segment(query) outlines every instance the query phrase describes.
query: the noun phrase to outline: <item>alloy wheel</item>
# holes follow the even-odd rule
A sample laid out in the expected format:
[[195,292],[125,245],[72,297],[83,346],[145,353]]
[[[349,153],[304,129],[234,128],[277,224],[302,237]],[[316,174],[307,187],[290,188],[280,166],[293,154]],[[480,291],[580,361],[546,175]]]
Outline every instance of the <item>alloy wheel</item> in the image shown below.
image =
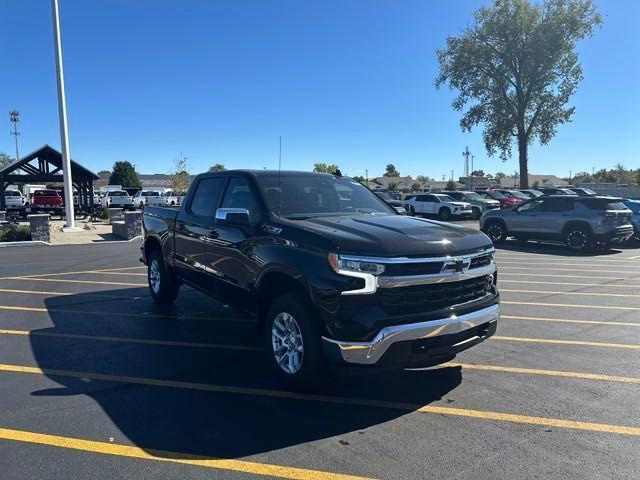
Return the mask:
[[298,372],[302,367],[304,352],[304,345],[300,326],[292,315],[286,312],[280,312],[275,318],[272,325],[272,341],[273,353],[277,363],[282,370],[286,373],[292,375]]
[[149,267],[149,271],[148,275],[149,279],[149,284],[152,290],[156,294],[158,294],[160,290],[160,285],[161,281],[160,276],[160,271],[158,261],[154,259],[151,263]]
[[588,242],[587,236],[585,232],[581,230],[573,230],[568,233],[567,238],[567,243],[569,247],[575,250],[581,250],[585,248]]
[[487,228],[486,232],[490,239],[495,242],[501,240],[503,235],[503,228],[498,224],[492,224]]

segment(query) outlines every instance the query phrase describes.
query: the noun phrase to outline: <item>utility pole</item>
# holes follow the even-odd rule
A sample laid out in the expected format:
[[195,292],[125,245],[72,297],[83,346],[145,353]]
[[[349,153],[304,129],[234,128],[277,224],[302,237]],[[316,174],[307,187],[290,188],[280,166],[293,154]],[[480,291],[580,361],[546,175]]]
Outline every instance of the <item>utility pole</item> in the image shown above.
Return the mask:
[[368,169],[365,169],[365,184],[368,185]]
[[454,177],[454,171],[452,168],[451,173],[451,181],[453,181]]
[[475,156],[471,155],[471,189],[473,192],[474,188],[474,171],[475,173],[474,166],[474,160]]
[[9,111],[10,122],[13,124],[13,131],[9,134],[14,135],[15,139],[16,161],[20,160],[19,156],[18,141],[18,137],[20,134],[17,129],[17,125],[19,121],[19,112],[15,109]]
[[67,116],[64,83],[64,78],[60,32],[58,5],[58,0],[52,0],[52,9],[55,57],[57,85],[59,116],[59,124],[61,139],[62,163],[64,190],[65,214],[66,224],[63,230],[71,232],[79,230],[75,226],[73,199],[73,189],[69,147],[67,123]]

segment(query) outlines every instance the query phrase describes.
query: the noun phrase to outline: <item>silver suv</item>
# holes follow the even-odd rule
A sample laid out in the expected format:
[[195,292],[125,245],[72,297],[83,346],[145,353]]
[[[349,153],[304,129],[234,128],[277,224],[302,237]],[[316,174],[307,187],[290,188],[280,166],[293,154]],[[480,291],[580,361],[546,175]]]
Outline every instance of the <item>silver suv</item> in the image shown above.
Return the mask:
[[489,198],[484,198],[475,192],[469,191],[444,191],[441,193],[448,195],[454,199],[457,200],[469,203],[472,205],[473,219],[479,219],[484,212],[500,208],[500,202]]
[[532,199],[512,209],[496,210],[485,213],[480,219],[480,228],[496,243],[503,241],[510,236],[523,241],[531,239],[559,241],[576,251],[586,251],[598,245],[605,246],[615,243],[621,243],[633,236],[633,227],[630,222],[632,212],[622,203],[622,199],[600,196],[585,197],[565,195],[551,195]]

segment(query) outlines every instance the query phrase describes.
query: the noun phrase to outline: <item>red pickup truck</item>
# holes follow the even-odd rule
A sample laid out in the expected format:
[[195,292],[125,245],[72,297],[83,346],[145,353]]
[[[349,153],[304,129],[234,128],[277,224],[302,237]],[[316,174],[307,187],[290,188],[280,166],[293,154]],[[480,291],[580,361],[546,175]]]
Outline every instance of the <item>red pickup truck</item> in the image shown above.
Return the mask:
[[57,190],[36,190],[33,194],[31,205],[32,210],[61,210],[63,207],[63,199]]

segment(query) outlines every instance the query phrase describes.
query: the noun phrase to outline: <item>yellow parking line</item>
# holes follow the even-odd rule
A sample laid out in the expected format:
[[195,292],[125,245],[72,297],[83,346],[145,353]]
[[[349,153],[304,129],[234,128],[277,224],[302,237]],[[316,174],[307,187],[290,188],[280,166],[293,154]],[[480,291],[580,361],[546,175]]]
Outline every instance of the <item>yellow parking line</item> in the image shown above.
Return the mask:
[[[96,269],[88,271],[79,271],[59,272],[39,274],[27,275],[23,275],[19,278],[35,278],[53,276],[68,275],[72,274],[93,273],[103,273],[130,270],[143,269],[147,268],[144,266],[137,266],[133,267],[127,267],[104,269]],[[0,280],[14,278],[15,276],[9,277],[0,277]]]
[[498,340],[522,342],[541,343],[571,345],[591,346],[612,348],[633,349],[635,350],[640,349],[640,344],[628,344],[608,343],[574,340],[547,339],[537,338],[516,337],[502,336],[492,336],[491,340]]
[[197,348],[227,349],[232,350],[255,351],[265,351],[261,348],[252,346],[219,344],[209,343],[150,339],[126,337],[106,336],[99,336],[43,331],[37,330],[33,331],[25,330],[0,329],[0,334],[9,335],[30,336],[60,338],[113,342],[152,345]]
[[[522,273],[514,273],[504,272],[500,268],[500,277],[503,278],[506,276],[511,276],[543,277],[560,278],[577,278],[584,279],[586,275],[567,275],[545,274],[540,274],[536,273],[532,274]],[[616,280],[619,281],[623,280],[625,281],[634,280],[634,278],[622,277],[598,276],[588,275],[590,276],[587,278],[594,279]],[[637,286],[640,287],[640,284]]]
[[10,429],[0,428],[0,439],[27,443],[44,445],[80,451],[155,461],[190,465],[215,469],[298,480],[363,480],[365,477],[301,468],[240,460],[221,458],[213,458],[180,452],[174,452],[114,443],[102,442],[84,439]]
[[519,305],[540,306],[561,307],[580,308],[603,309],[621,310],[632,311],[640,311],[640,307],[611,306],[595,305],[573,304],[560,304],[554,303],[532,302],[506,301],[502,300],[500,304],[507,305]]
[[600,287],[623,288],[629,288],[640,289],[640,285],[628,285],[610,284],[588,283],[557,282],[538,281],[524,280],[506,280],[500,277],[499,282],[500,284],[505,283],[529,284],[552,285],[580,286],[591,287]]
[[[585,272],[589,273],[593,272],[604,273],[609,273],[619,267],[612,267],[607,270],[590,269],[564,268],[557,268],[552,265],[546,267],[538,268],[528,266],[524,267],[501,266],[499,261],[498,263],[497,261],[499,270],[517,270],[540,271],[556,271],[579,272]],[[633,273],[631,272],[623,272],[626,273]]]
[[4,277],[3,280],[12,280],[35,281],[47,282],[68,283],[93,284],[107,285],[126,286],[146,287],[148,283],[139,283],[117,282],[95,281],[84,280],[66,279],[59,279],[27,277]]
[[0,310],[37,312],[46,313],[59,313],[82,314],[102,316],[145,318],[171,319],[182,320],[206,320],[218,322],[235,323],[253,323],[256,321],[248,317],[216,318],[214,315],[210,316],[175,315],[150,313],[144,312],[139,313],[123,312],[101,311],[79,310],[56,308],[32,307],[18,306],[0,305]]
[[629,377],[613,375],[566,371],[535,369],[490,365],[472,364],[449,362],[442,366],[461,367],[468,370],[476,370],[527,374],[564,377],[571,378],[609,381],[627,383],[640,383],[640,377]]
[[[592,265],[603,266],[607,266],[609,265],[613,268],[636,268],[640,267],[640,262],[631,262],[632,263],[636,263],[636,265],[629,265],[630,262],[621,262],[618,264],[612,263],[606,264],[603,262],[592,262],[588,261],[580,263],[566,262],[561,262],[557,261],[550,262],[550,269],[557,265],[562,266],[577,266],[588,267]],[[496,258],[497,264],[518,264],[520,265],[524,263],[529,262],[534,259],[524,259],[520,261],[510,260],[501,260],[500,258]],[[536,259],[539,261],[540,259]]]
[[205,391],[220,393],[256,396],[283,399],[320,402],[332,404],[357,406],[440,414],[438,415],[469,417],[481,419],[544,426],[552,426],[563,428],[640,436],[640,427],[634,427],[628,426],[524,415],[500,412],[429,405],[423,406],[409,403],[304,393],[259,388],[197,383],[171,380],[164,380],[142,377],[123,376],[88,372],[40,368],[20,365],[0,364],[0,371],[19,373],[27,373],[77,378],[152,386]]
[[513,320],[536,321],[567,323],[588,324],[608,325],[621,326],[640,327],[640,323],[627,322],[607,321],[583,320],[565,319],[553,318],[539,317],[519,316],[505,315],[501,315],[500,318],[501,320],[506,319]]
[[564,295],[571,295],[594,296],[624,297],[636,298],[640,298],[640,295],[632,294],[601,293],[597,292],[572,292],[550,291],[534,290],[512,289],[508,289],[500,288],[500,292],[519,293],[537,293],[541,294]]

